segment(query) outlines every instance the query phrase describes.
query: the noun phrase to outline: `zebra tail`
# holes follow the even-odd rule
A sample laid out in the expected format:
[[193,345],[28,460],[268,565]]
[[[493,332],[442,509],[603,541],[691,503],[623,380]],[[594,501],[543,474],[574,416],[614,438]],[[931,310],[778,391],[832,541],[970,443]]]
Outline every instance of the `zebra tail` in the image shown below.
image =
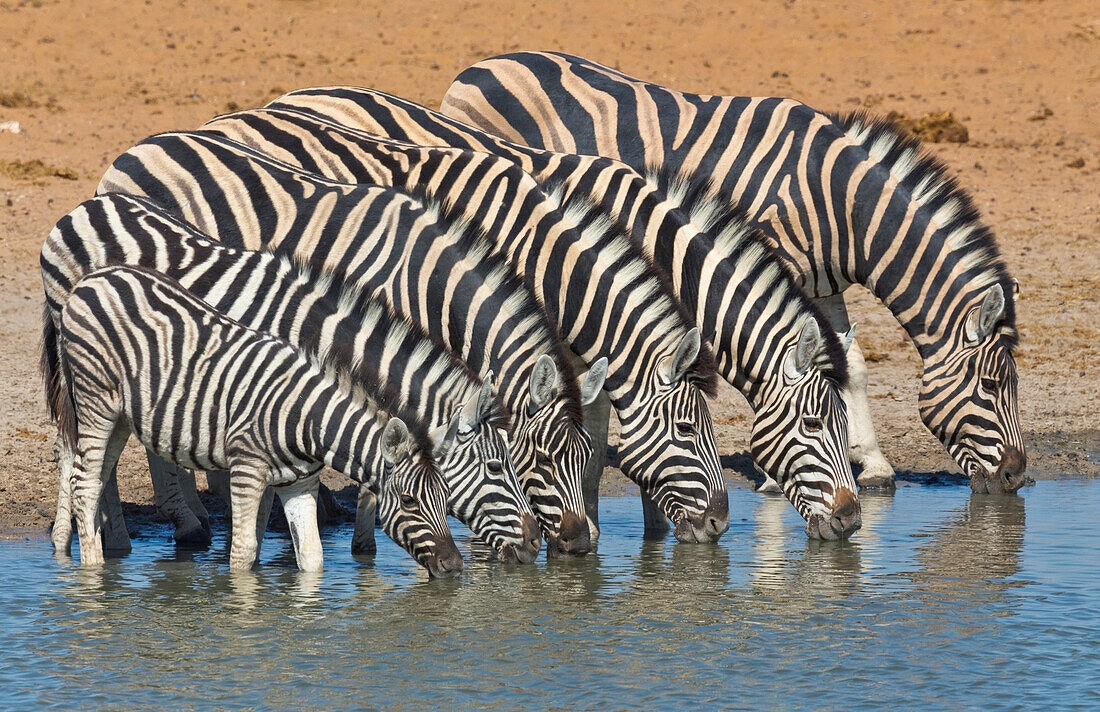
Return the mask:
[[48,305],[45,305],[43,312],[43,324],[40,366],[45,386],[46,399],[51,418],[58,426],[60,436],[66,445],[75,448],[77,433],[75,406],[71,389],[71,379],[65,377],[60,351],[59,337],[56,325]]

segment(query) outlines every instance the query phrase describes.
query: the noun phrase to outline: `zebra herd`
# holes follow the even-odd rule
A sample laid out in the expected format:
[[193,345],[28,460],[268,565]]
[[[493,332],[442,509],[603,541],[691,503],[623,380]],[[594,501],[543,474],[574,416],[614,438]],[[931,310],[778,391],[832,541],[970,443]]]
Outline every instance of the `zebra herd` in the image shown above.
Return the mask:
[[1016,287],[969,198],[937,161],[888,123],[862,115],[828,116],[790,99],[690,95],[641,81],[586,60],[555,53],[521,52],[485,60],[458,75],[438,112],[383,92],[347,86],[294,90],[265,106],[213,118],[198,129],[150,136],[113,161],[92,197],[59,221],[42,247],[41,264],[46,300],[42,365],[51,415],[58,424],[59,499],[52,543],[68,551],[75,519],[82,563],[98,563],[106,550],[130,547],[113,470],[131,432],[146,446],[158,506],[182,541],[210,542],[210,518],[195,492],[193,468],[229,494],[232,568],[254,564],[275,492],[282,502],[300,569],[323,567],[316,512],[320,470],[327,464],[360,487],[353,549],[372,552],[375,522],[434,576],[455,575],[463,567],[445,518],[450,513],[505,561],[532,562],[546,540],[549,555],[585,555],[599,539],[598,497],[612,409],[620,425],[619,467],[641,489],[646,531],[672,530],[680,542],[715,542],[730,526],[727,495],[707,401],[721,376],[744,395],[754,412],[750,451],[757,467],[800,513],[812,538],[845,538],[862,525],[852,461],[862,467],[857,486],[893,488],[894,473],[878,448],[867,404],[867,374],[841,295],[854,282],[867,286],[897,317],[923,357],[920,415],[980,492],[1015,492],[1025,481],[1014,366]]

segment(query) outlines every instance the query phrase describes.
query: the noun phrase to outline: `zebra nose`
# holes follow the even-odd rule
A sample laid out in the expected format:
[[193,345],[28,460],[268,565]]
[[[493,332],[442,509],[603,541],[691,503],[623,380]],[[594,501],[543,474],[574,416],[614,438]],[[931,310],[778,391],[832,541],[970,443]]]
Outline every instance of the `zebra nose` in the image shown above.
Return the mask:
[[712,541],[717,541],[729,528],[729,514],[728,493],[724,488],[720,493],[716,493],[712,496],[711,501],[703,515],[703,532]]
[[592,549],[587,520],[570,511],[563,512],[559,535],[555,537],[548,536],[548,553],[553,556],[559,556],[565,554],[579,556],[587,554]]
[[997,470],[998,478],[1006,493],[1014,493],[1026,484],[1027,479],[1024,475],[1026,468],[1026,452],[1013,446],[1007,446],[1002,460]]
[[448,535],[446,538],[440,537],[436,539],[437,545],[434,555],[429,559],[427,567],[431,575],[440,578],[454,577],[460,574],[464,567],[463,559],[452,538]]
[[517,551],[517,557],[521,563],[532,563],[536,559],[541,548],[541,538],[540,529],[534,517],[530,514],[525,513],[522,518],[522,522],[521,533],[523,544]]
[[844,538],[862,527],[861,509],[859,501],[856,495],[845,491],[838,498],[829,521],[829,526],[838,538]]

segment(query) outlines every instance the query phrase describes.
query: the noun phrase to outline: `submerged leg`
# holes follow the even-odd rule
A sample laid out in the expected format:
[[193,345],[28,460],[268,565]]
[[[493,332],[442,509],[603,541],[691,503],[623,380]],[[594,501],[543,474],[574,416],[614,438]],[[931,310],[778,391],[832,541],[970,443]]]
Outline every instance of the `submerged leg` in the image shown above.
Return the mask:
[[150,473],[152,478],[156,505],[161,514],[171,521],[175,526],[174,538],[177,542],[203,546],[211,542],[207,523],[206,529],[187,503],[177,475],[179,471],[174,464],[168,462],[151,451],[147,451]]
[[175,469],[179,487],[188,506],[201,523],[207,539],[211,538],[212,532],[209,513],[199,497],[196,484],[195,473],[190,469],[177,466]]
[[250,569],[255,563],[258,557],[257,526],[257,516],[260,503],[267,485],[267,472],[255,467],[236,466],[231,470],[230,484],[231,514],[233,525],[230,552],[230,567],[234,569]]
[[377,506],[377,497],[367,484],[360,484],[359,489],[354,532],[352,542],[352,554],[374,555],[377,550],[375,538],[375,529]]
[[75,455],[72,449],[64,443],[59,434],[55,441],[54,452],[58,469],[59,485],[57,508],[53,528],[51,532],[51,541],[55,552],[65,554],[70,552],[73,529],[72,522],[73,517],[71,480]]
[[601,391],[594,401],[583,409],[584,425],[592,440],[593,454],[582,476],[582,491],[590,533],[590,539],[593,544],[597,541],[600,534],[598,516],[599,488],[607,458],[607,446],[609,422],[611,407],[608,395]]
[[293,483],[275,488],[282,502],[292,540],[299,569],[304,572],[320,572],[323,567],[323,556],[317,520],[317,498],[319,478],[316,473],[299,479]]
[[[880,487],[893,489],[894,485],[894,471],[882,453],[877,442],[870,411],[867,390],[867,369],[858,341],[853,341],[847,353],[847,361],[849,373],[849,386],[842,393],[847,410],[849,430],[849,449],[851,461],[863,468],[857,480],[861,487]],[[846,334],[850,325],[842,293],[817,300],[836,331]]]

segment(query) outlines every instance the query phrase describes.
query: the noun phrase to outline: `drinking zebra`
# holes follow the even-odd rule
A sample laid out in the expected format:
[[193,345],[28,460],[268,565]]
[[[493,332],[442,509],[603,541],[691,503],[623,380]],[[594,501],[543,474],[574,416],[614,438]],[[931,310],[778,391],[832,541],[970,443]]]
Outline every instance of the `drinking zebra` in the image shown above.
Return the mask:
[[432,446],[423,430],[410,431],[401,417],[383,411],[379,404],[325,364],[312,360],[280,338],[245,328],[194,297],[173,280],[141,267],[113,267],[85,276],[70,294],[56,327],[49,313],[44,321],[46,376],[50,406],[59,426],[60,441],[71,455],[71,490],[83,566],[103,563],[97,512],[104,474],[113,468],[131,432],[156,454],[184,467],[230,470],[234,526],[229,563],[234,568],[251,568],[257,556],[256,515],[264,488],[274,486],[284,504],[299,567],[309,572],[322,569],[315,500],[320,468],[326,463],[357,481],[377,483],[384,520],[394,525],[388,533],[436,577],[460,573],[463,565],[446,523],[446,489],[428,454]]
[[[610,231],[565,232],[557,238],[571,242],[565,264],[548,258],[553,246],[535,244],[546,235],[511,235],[509,244],[486,243],[511,261],[512,269],[524,276],[574,352],[589,365],[608,358],[605,386],[620,413],[622,467],[676,524],[677,537],[691,541],[717,539],[728,527],[727,500],[704,394],[713,384],[713,366],[697,334],[655,273],[625,240],[617,240]],[[299,253],[350,275],[363,252],[389,243],[380,233],[410,234],[429,229],[444,206],[429,210],[394,190],[332,182],[270,159],[236,142],[195,133],[158,135],[140,143],[114,162],[101,183],[101,189],[141,192],[183,213],[188,220],[228,241],[251,240]],[[400,276],[406,303],[431,301],[427,270]],[[431,269],[435,254],[457,239],[432,240],[432,258],[420,263]],[[511,248],[530,255],[532,263],[521,262]],[[446,319],[469,318],[465,313],[448,312]],[[586,502],[593,526],[598,524],[593,507]],[[489,234],[494,241],[506,236]]]
[[[1018,288],[1000,257],[993,237],[969,197],[943,165],[892,124],[859,113],[829,116],[788,98],[707,96],[680,92],[633,78],[588,60],[552,52],[517,52],[483,61],[459,74],[443,101],[443,112],[517,141],[554,150],[610,156],[641,169],[656,169],[666,176],[688,175],[706,185],[714,199],[743,211],[768,236],[800,278],[803,289],[820,300],[838,330],[849,328],[842,294],[853,282],[866,286],[889,308],[915,344],[924,365],[918,407],[923,421],[969,477],[975,491],[1014,492],[1025,483],[1026,456],[1019,423],[1017,396],[1015,302]],[[848,392],[852,459],[864,467],[860,482],[892,482],[893,471],[879,450],[867,406],[866,367],[858,346],[848,352],[852,382]]]
[[[113,193],[86,201],[59,222],[45,242],[40,256],[48,312],[56,318],[75,284],[88,272],[114,264],[132,264],[155,268],[176,279],[195,296],[245,326],[280,336],[308,353],[316,353],[353,379],[393,393],[393,399],[421,423],[438,425],[432,440],[457,444],[434,451],[449,492],[449,511],[506,560],[533,561],[540,549],[539,531],[510,465],[487,382],[482,384],[447,350],[375,300],[351,288],[334,276],[301,268],[285,257],[243,251],[218,244],[147,199]],[[373,547],[374,500],[369,487],[362,487],[361,499],[368,503],[357,523],[356,546]],[[176,503],[174,481],[150,453],[150,464],[163,501]],[[55,525],[55,541],[59,548],[68,543],[68,517],[62,513]],[[189,508],[177,505],[164,512],[175,522],[188,522]],[[103,502],[108,509],[120,507],[115,492]]]
[[[310,163],[321,171],[342,172],[384,150],[384,141],[350,132],[343,124],[422,144],[443,144],[487,152],[515,162],[553,195],[557,185],[568,185],[566,200],[572,206],[589,206],[594,202],[637,242],[655,264],[664,265],[677,297],[686,305],[717,350],[717,366],[724,377],[744,394],[756,412],[751,451],[759,468],[780,480],[789,499],[808,521],[807,533],[831,538],[849,533],[859,527],[859,506],[846,453],[847,437],[845,414],[839,403],[846,376],[843,346],[826,321],[755,232],[729,210],[707,210],[699,219],[706,229],[700,229],[632,168],[613,160],[548,152],[510,143],[410,102],[379,91],[350,87],[304,89],[281,97],[253,116],[277,113],[280,126],[265,148],[278,144],[278,156],[303,152],[299,147],[308,120],[325,123],[318,138],[301,144],[312,150],[321,141],[331,152]],[[497,224],[515,214],[536,214],[535,209],[497,209],[499,189],[488,188],[504,170],[481,158],[482,171],[450,170],[463,179],[426,181],[448,187],[455,207],[495,217]],[[406,168],[410,161],[407,148],[404,155],[378,160],[384,168],[369,168],[368,175],[398,168],[419,177],[425,170]],[[647,512],[647,522],[658,522],[660,513]],[[237,128],[243,137],[256,138],[255,132]],[[291,110],[301,116],[292,127]]]
[[[254,152],[234,153],[241,146],[209,137],[196,137],[197,145],[216,151],[216,169],[204,167],[193,176],[186,143],[161,141],[177,154],[153,157],[147,167],[132,161],[126,164],[127,176],[109,170],[100,188],[152,195],[227,243],[257,249],[267,246],[340,272],[365,291],[381,297],[478,369],[499,369],[501,392],[514,425],[509,444],[520,456],[522,484],[546,533],[550,554],[585,554],[590,548],[579,479],[592,450],[579,421],[582,399],[592,399],[602,386],[602,365],[597,363],[579,390],[569,357],[538,303],[501,261],[463,243],[461,237],[432,228],[436,221],[408,196],[376,189],[365,194],[354,186],[342,186],[358,195],[334,206],[338,214],[324,231],[290,227],[325,223],[328,204],[320,192],[309,198],[297,195],[302,184],[262,156],[253,166]],[[272,177],[265,182],[255,178],[265,169]],[[267,221],[264,216],[284,219]]]

